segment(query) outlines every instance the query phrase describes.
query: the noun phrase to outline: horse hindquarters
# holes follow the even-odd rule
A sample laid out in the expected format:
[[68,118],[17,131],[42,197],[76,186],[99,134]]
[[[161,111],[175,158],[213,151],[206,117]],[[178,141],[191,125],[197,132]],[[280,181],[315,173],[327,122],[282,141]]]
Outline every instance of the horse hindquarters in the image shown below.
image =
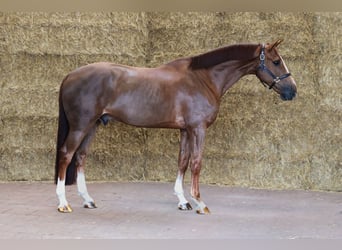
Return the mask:
[[55,173],[55,181],[57,184],[56,193],[59,200],[58,211],[63,212],[73,212],[66,199],[65,190],[65,185],[70,185],[77,182],[77,187],[80,195],[84,200],[84,207],[91,208],[95,208],[96,206],[93,199],[89,195],[86,187],[84,171],[86,154],[87,154],[88,147],[95,132],[98,123],[96,120],[93,122],[95,114],[85,112],[88,103],[84,101],[82,103],[82,96],[78,95],[77,82],[73,81],[68,83],[63,82],[60,90],[59,105],[59,119],[58,126],[57,147]]

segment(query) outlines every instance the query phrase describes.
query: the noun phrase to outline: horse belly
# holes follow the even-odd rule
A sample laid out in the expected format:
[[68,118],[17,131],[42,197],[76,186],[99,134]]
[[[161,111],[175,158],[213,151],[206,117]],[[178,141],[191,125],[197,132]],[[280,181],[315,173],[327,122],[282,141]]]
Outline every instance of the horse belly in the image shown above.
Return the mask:
[[109,113],[117,120],[134,126],[143,127],[152,127],[179,128],[184,126],[184,120],[182,116],[177,113],[174,102],[165,98],[159,98],[156,96],[133,95],[132,94],[128,95],[124,95],[117,98],[117,99],[110,109]]

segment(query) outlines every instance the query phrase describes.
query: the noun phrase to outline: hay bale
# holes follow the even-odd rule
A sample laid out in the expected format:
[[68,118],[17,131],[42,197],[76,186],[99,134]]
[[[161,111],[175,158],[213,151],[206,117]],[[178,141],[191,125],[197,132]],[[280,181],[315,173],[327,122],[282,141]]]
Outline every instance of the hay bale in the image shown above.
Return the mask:
[[[79,54],[101,55],[106,54],[125,54],[133,56],[136,54],[144,54],[144,47],[137,41],[141,41],[146,44],[147,31],[144,24],[144,15],[139,13],[90,13],[86,14],[72,13],[59,14],[53,13],[28,13],[23,15],[19,12],[18,14],[8,15],[8,17],[1,26],[1,33],[6,34],[5,41],[1,47],[0,51],[15,54],[19,53],[40,54],[72,55]],[[135,53],[131,53],[133,49]]]
[[342,17],[341,13],[318,13],[315,17],[315,26],[314,30],[315,38],[318,46],[317,57],[315,62],[317,69],[317,80],[314,86],[317,89],[316,102],[314,109],[316,116],[316,123],[313,127],[314,131],[317,135],[314,142],[318,149],[316,153],[311,156],[312,164],[312,178],[315,183],[320,183],[323,189],[341,190],[342,170],[342,151],[341,147],[342,135],[342,91],[341,82],[342,78],[341,74],[342,68],[341,57],[340,52],[342,48],[341,41],[342,32],[339,28],[342,24]]
[[0,152],[4,153],[0,160],[1,168],[0,173],[1,181],[52,181],[51,177],[54,176],[54,170],[50,167],[53,166],[55,161],[54,157],[50,157],[54,154],[49,149],[45,149],[27,148],[19,147],[21,148],[0,148]]
[[327,106],[327,109],[332,109],[340,113],[342,112],[341,91],[337,90],[342,88],[340,83],[342,79],[341,72],[342,66],[341,61],[342,57],[340,51],[342,50],[341,39],[342,33],[341,29],[335,29],[342,24],[341,14],[337,13],[320,13],[315,20],[315,37],[317,38],[318,48],[318,52],[320,55],[317,62],[318,82],[319,89],[323,98],[320,105]]
[[149,180],[156,181],[174,181],[178,170],[178,162],[179,142],[180,142],[178,130],[162,129],[150,129],[146,131],[146,149],[145,153],[146,157],[145,177]]
[[[90,178],[97,180],[116,180],[120,181],[127,180],[133,181],[144,180],[145,150],[146,135],[143,129],[136,128],[119,123],[108,124],[107,127],[100,126],[97,131],[96,137],[92,146],[90,158],[95,160],[93,165],[97,167],[91,167],[90,174]],[[100,170],[99,174],[96,172]]]

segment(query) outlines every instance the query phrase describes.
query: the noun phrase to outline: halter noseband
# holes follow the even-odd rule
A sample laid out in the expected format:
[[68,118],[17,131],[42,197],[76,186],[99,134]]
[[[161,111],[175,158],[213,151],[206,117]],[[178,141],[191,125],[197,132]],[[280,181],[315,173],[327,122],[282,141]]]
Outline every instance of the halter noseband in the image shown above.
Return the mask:
[[[260,56],[260,63],[258,69],[265,72],[273,78],[273,80],[271,84],[269,85],[269,89],[271,89],[273,88],[275,84],[288,77],[292,74],[291,73],[287,73],[282,75],[278,77],[273,74],[271,70],[269,70],[265,64],[265,46],[266,45],[262,44]],[[264,84],[262,85],[267,86],[267,84],[265,81],[259,80]]]

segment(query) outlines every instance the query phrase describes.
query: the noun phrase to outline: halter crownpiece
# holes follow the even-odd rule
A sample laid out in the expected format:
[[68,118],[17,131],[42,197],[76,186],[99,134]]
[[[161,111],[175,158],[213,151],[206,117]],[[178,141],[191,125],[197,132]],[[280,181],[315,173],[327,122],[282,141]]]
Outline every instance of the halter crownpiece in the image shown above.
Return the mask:
[[[269,70],[265,64],[265,58],[266,60],[265,53],[265,46],[266,45],[262,44],[260,55],[260,63],[258,69],[265,72],[273,78],[273,80],[271,84],[269,85],[269,89],[272,89],[276,83],[277,83],[286,78],[290,76],[291,74],[290,72],[282,75],[278,77],[273,74],[271,70]],[[262,83],[266,86],[267,86],[267,84],[266,82],[261,80]]]

